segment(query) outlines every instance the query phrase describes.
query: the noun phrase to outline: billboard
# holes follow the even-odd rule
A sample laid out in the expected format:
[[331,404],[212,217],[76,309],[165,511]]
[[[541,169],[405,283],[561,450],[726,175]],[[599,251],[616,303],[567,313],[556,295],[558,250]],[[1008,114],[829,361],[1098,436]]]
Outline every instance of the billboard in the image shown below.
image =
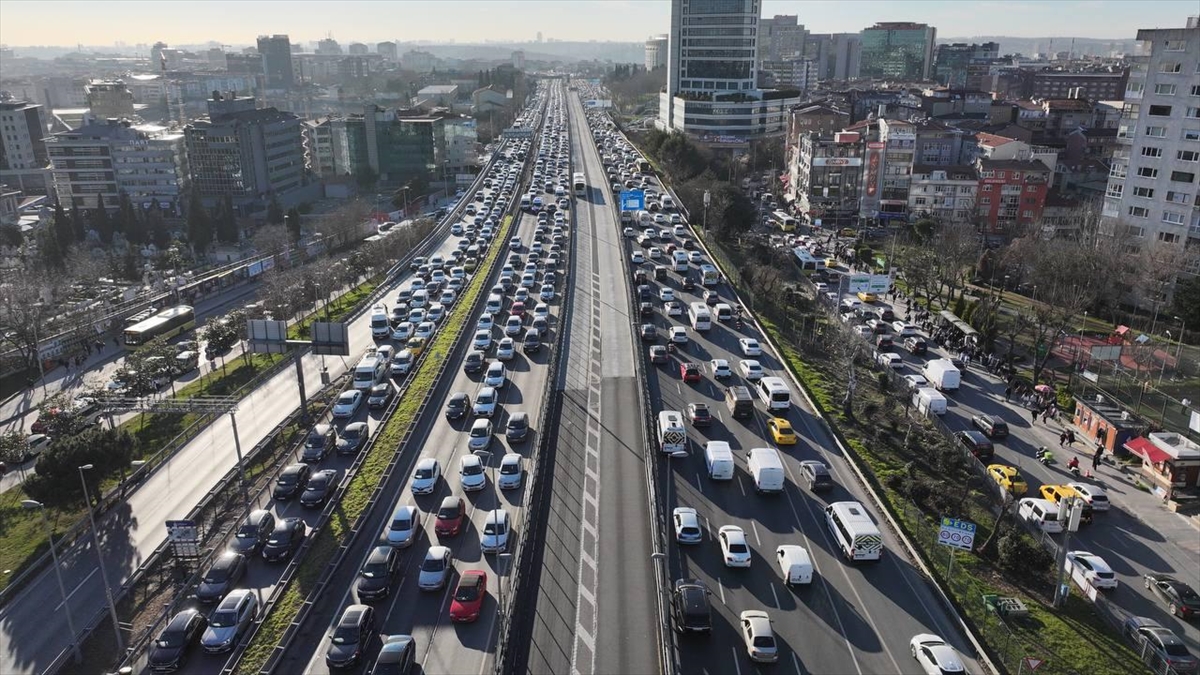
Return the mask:
[[848,293],[872,293],[877,295],[881,295],[887,292],[891,286],[891,277],[887,275],[852,274],[847,275],[848,289]]
[[831,157],[819,157],[812,160],[812,166],[829,166],[833,167],[844,166],[862,166],[862,159],[859,157],[847,157],[843,158]]
[[864,181],[866,189],[866,193],[868,197],[874,197],[878,189],[878,178],[881,160],[881,153],[877,149],[868,150],[868,156],[866,174]]
[[645,193],[641,190],[630,190],[620,192],[620,211],[636,211],[645,209]]
[[601,108],[612,108],[612,100],[596,99],[589,99],[584,101],[584,107],[588,109]]

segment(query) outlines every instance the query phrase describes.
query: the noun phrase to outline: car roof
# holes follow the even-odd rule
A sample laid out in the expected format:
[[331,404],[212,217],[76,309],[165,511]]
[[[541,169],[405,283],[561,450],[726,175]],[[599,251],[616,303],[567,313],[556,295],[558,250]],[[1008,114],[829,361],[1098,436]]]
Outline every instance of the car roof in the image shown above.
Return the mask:
[[450,553],[450,549],[448,547],[440,545],[429,546],[426,554],[426,558],[440,558]]
[[440,508],[458,507],[461,501],[461,498],[451,495],[443,498]]
[[437,465],[437,461],[436,458],[429,457],[425,457],[420,459],[415,467],[419,469],[426,468],[431,468]]
[[395,549],[390,546],[377,546],[372,549],[367,559],[367,563],[378,563],[385,562]]

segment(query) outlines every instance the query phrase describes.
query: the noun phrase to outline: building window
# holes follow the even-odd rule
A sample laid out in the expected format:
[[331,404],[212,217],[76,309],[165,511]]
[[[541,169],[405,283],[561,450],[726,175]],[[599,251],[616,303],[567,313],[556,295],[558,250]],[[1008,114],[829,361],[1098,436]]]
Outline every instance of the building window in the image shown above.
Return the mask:
[[980,198],[980,204],[983,205],[990,205],[991,201],[990,202],[990,197],[984,197]]
[[1165,243],[1172,244],[1179,242],[1179,236],[1178,234],[1163,232],[1159,232],[1157,236],[1158,240]]
[[1191,183],[1195,181],[1195,173],[1191,172],[1177,171],[1171,171],[1170,180],[1174,182],[1178,182]]
[[1149,105],[1148,112],[1149,116],[1162,117],[1169,117],[1171,114],[1172,106],[1166,105]]
[[1192,85],[1190,89],[1190,96],[1195,97],[1200,97],[1200,85]]
[[[1145,235],[1145,228],[1133,226],[1128,226],[1126,229],[1127,234],[1133,237],[1138,238],[1143,238]],[[1131,253],[1136,251],[1136,249],[1130,251]]]
[[989,193],[993,191],[993,185],[989,184],[985,184],[982,188],[982,192]]
[[1173,74],[1182,72],[1182,64],[1174,62],[1161,62],[1159,72],[1162,73]]
[[1141,186],[1135,186],[1132,191],[1132,195],[1139,198],[1152,199],[1154,196],[1155,189]]
[[1187,42],[1184,40],[1166,40],[1164,47],[1164,51],[1186,51],[1186,46]]
[[1162,221],[1167,224],[1180,225],[1184,224],[1185,218],[1183,214],[1169,211],[1163,211]]
[[1151,137],[1158,138],[1162,138],[1166,136],[1166,127],[1160,126],[1147,126],[1145,129],[1145,135]]
[[1193,119],[1200,119],[1200,107],[1187,107],[1185,117]]
[[1022,215],[1026,218],[1032,218],[1034,215],[1034,211],[1030,210],[1025,210]]
[[1186,150],[1181,150],[1177,152],[1177,160],[1184,162],[1195,162],[1200,161],[1200,151]]
[[1183,140],[1188,141],[1200,141],[1200,129],[1184,129],[1182,134]]
[[1161,148],[1154,147],[1150,146],[1144,146],[1141,151],[1142,156],[1153,158],[1162,158],[1163,152]]
[[1182,204],[1188,204],[1191,200],[1191,195],[1187,193],[1176,191],[1168,191],[1166,194],[1166,198],[1168,202]]
[[1175,95],[1176,91],[1176,85],[1164,83],[1155,84],[1155,89],[1154,93],[1157,95]]
[[1137,174],[1139,177],[1152,178],[1157,178],[1159,173],[1157,168],[1143,166],[1137,169]]
[[1038,187],[1033,185],[1031,185],[1026,187],[1026,192],[1031,193],[1035,193],[1038,191]]
[[1118,199],[1122,197],[1123,193],[1124,183],[1113,182],[1108,184],[1106,192],[1106,196],[1112,198],[1116,198]]
[[1128,209],[1128,215],[1133,217],[1144,218],[1148,217],[1149,211],[1146,207],[1136,206],[1130,206]]

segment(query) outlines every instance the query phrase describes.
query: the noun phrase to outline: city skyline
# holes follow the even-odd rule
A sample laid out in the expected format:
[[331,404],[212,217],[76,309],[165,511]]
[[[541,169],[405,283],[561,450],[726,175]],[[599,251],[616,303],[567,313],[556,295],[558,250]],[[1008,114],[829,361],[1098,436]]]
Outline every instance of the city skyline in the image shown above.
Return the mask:
[[[28,0],[6,0],[0,8],[0,42],[10,47],[83,45],[109,47],[120,42],[130,46],[162,41],[172,45],[201,44],[210,41],[231,45],[253,45],[258,34],[286,33],[296,42],[309,43],[330,35],[344,45],[356,41],[372,44],[384,40],[469,43],[533,41],[539,34],[550,40],[635,42],[669,29],[670,3],[632,0],[588,1],[554,3],[514,0],[504,3],[504,12],[495,12],[500,3],[469,0],[450,2],[384,2],[360,0],[340,1],[337,13],[321,12],[315,2],[293,3],[311,6],[313,11],[280,12],[280,2],[206,2],[207,12],[191,13],[185,23],[165,11],[159,24],[145,9],[164,6],[126,0],[99,3],[66,1],[49,4]],[[1002,36],[1018,38],[1065,37],[1120,40],[1133,38],[1137,28],[1180,27],[1197,6],[1189,0],[1156,0],[1136,3],[1100,1],[1039,2],[982,0],[969,3],[920,0],[889,2],[871,0],[855,3],[851,13],[845,3],[822,0],[764,0],[761,15],[794,14],[813,33],[857,32],[879,21],[915,21],[936,26],[939,38]],[[27,27],[42,20],[48,6],[55,8],[54,40],[41,39]],[[381,28],[380,11],[385,7],[403,12],[394,29]],[[1046,26],[1060,27],[1057,35],[1047,33]],[[233,15],[241,16],[234,24],[227,20]]]

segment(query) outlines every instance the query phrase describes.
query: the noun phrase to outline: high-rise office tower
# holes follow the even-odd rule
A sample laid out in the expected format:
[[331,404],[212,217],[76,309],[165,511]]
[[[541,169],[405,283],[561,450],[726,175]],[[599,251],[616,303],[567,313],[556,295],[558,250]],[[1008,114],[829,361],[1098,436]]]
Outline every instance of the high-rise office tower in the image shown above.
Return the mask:
[[290,41],[287,35],[258,36],[257,44],[259,53],[262,58],[263,71],[267,89],[287,90],[294,86],[294,74]]
[[860,77],[903,80],[921,80],[930,78],[937,29],[926,24],[906,22],[881,22],[861,32],[861,52]]

